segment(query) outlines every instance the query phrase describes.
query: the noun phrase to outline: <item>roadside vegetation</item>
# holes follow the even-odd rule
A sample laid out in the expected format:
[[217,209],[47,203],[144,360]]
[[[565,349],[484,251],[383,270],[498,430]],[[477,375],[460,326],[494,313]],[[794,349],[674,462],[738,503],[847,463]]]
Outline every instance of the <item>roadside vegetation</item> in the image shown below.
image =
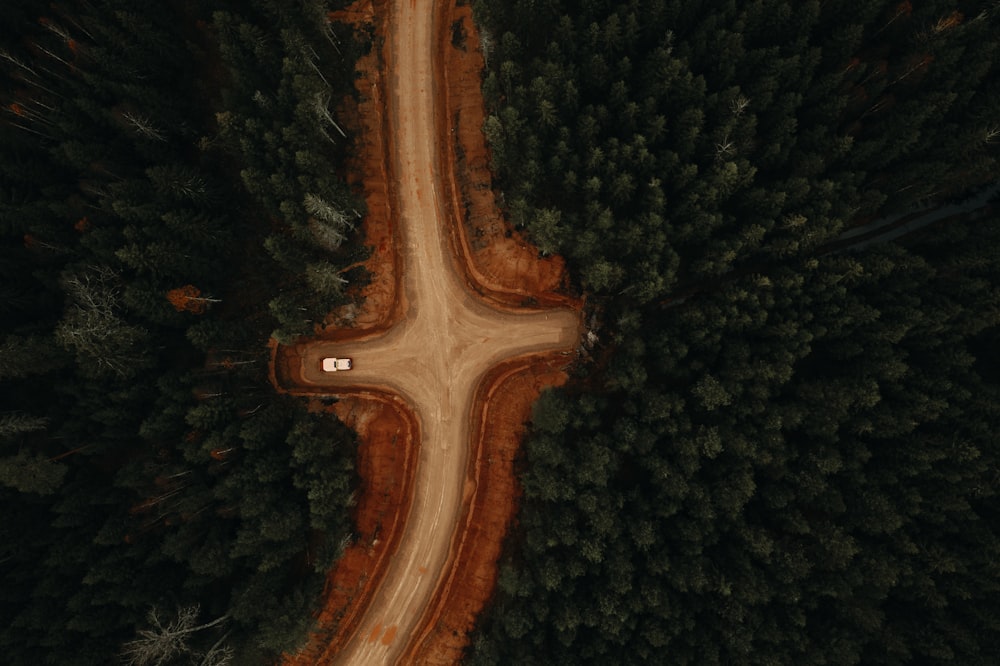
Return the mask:
[[0,528],[0,645],[4,663],[77,665],[125,663],[260,664],[305,640],[326,572],[350,536],[349,507],[353,504],[355,436],[331,416],[308,412],[303,402],[276,394],[268,379],[268,339],[290,340],[313,329],[333,307],[349,302],[345,287],[367,279],[354,268],[365,252],[353,230],[363,210],[338,173],[348,142],[334,107],[352,88],[354,58],[362,46],[348,30],[328,25],[325,2],[166,2],[143,5],[117,0],[45,3],[12,0],[0,6],[0,73],[4,80],[0,128],[0,310],[0,503],[5,508]]
[[859,247],[834,242],[847,230],[882,217],[946,205],[997,182],[1000,145],[1000,11],[977,2],[673,2],[475,2],[488,61],[484,81],[493,164],[507,212],[547,252],[565,254],[591,307],[592,343],[577,381],[541,396],[522,460],[523,503],[501,567],[498,593],[472,642],[469,664],[991,664],[1000,650],[1000,561],[997,428],[1000,424],[1000,215],[991,207],[943,220],[892,242]]

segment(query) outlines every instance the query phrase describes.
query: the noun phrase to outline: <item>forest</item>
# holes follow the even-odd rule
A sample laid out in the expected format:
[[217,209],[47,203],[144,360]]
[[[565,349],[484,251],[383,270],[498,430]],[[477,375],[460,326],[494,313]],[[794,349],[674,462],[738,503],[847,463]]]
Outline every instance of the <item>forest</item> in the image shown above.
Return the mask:
[[350,139],[335,115],[338,102],[353,91],[354,61],[369,39],[329,22],[327,2],[275,0],[135,3],[124,0],[8,0],[0,5],[0,234],[0,394],[0,505],[0,649],[5,664],[264,664],[305,640],[329,566],[352,538],[350,514],[355,488],[355,436],[332,416],[307,410],[303,402],[276,393],[268,377],[269,338],[285,341],[312,330],[335,307],[350,301],[349,288],[368,279],[356,266],[367,251],[354,231],[364,206],[345,184],[343,167]]
[[[1000,7],[971,0],[581,0],[474,1],[486,62],[483,85],[494,174],[506,214],[542,251],[566,256],[595,337],[566,387],[542,394],[518,465],[523,497],[500,567],[499,588],[465,655],[468,664],[932,664],[993,665],[1000,650],[1000,465],[1000,214],[995,199],[887,242],[851,240],[866,224],[948,206],[992,190],[1000,179]],[[0,463],[0,648],[8,664],[265,664],[306,637],[328,568],[350,539],[355,486],[355,436],[332,417],[275,392],[268,378],[268,342],[307,334],[368,279],[358,264],[367,252],[355,231],[365,211],[343,178],[350,138],[335,108],[352,89],[354,61],[372,39],[329,23],[323,0],[169,0],[141,5],[125,0],[6,0],[0,8]]]
[[1000,178],[1000,7],[960,0],[868,1],[513,0],[505,3],[474,1],[486,63],[483,84],[494,173],[506,213],[546,253],[563,253],[587,302],[595,342],[565,387],[545,392],[535,406],[519,472],[523,493],[501,565],[498,594],[480,621],[465,661],[476,666],[579,664],[995,664],[1000,650],[1000,440],[1000,214],[995,200],[884,242],[851,242],[850,231],[876,221],[943,207],[992,189]]

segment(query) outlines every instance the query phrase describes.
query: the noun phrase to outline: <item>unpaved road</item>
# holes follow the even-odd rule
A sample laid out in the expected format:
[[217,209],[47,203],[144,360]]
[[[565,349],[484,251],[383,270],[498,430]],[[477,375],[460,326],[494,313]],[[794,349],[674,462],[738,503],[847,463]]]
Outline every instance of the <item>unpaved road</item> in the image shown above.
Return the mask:
[[[385,58],[389,68],[387,104],[393,176],[402,255],[404,314],[401,322],[383,334],[347,343],[316,342],[309,345],[303,359],[302,378],[309,383],[341,390],[383,388],[397,393],[413,406],[419,422],[421,445],[414,486],[415,494],[400,545],[357,630],[333,662],[363,666],[397,663],[421,620],[434,590],[448,570],[450,548],[463,505],[471,493],[466,477],[470,447],[470,422],[474,392],[489,368],[506,359],[541,351],[572,350],[579,341],[581,326],[578,314],[570,309],[502,311],[487,305],[461,285],[443,226],[446,222],[437,142],[451,140],[436,133],[435,118],[442,108],[434,98],[433,40],[449,38],[446,29],[435,32],[434,0],[393,0]],[[353,357],[354,370],[333,374],[323,373],[319,367],[323,356]]]

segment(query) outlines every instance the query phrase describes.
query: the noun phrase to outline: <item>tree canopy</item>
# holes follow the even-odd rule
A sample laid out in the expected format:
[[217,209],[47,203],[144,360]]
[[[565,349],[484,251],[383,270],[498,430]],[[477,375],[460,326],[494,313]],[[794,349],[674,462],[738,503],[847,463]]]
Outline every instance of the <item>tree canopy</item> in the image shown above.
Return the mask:
[[1000,649],[997,472],[1000,217],[993,205],[945,218],[890,242],[853,243],[842,235],[873,220],[943,207],[997,181],[997,41],[1000,13],[973,2],[561,2],[476,3],[489,50],[483,86],[490,112],[484,127],[506,209],[547,251],[564,253],[589,300],[592,341],[575,382],[541,396],[522,460],[523,501],[500,570],[499,590],[466,655],[470,664],[991,664]]
[[348,297],[345,289],[318,292],[305,280],[306,266],[321,262],[339,285],[366,277],[350,269],[366,251],[352,227],[363,209],[342,178],[348,138],[339,128],[329,101],[352,92],[354,58],[366,46],[346,29],[328,24],[326,3],[229,2],[136,4],[117,0],[44,4],[14,0],[0,7],[0,74],[4,81],[0,131],[0,309],[0,498],[3,504],[0,600],[0,644],[6,664],[108,664],[120,658],[138,663],[262,663],[305,639],[327,570],[351,535],[349,508],[353,504],[355,436],[333,417],[275,392],[268,379],[268,340],[305,334]]

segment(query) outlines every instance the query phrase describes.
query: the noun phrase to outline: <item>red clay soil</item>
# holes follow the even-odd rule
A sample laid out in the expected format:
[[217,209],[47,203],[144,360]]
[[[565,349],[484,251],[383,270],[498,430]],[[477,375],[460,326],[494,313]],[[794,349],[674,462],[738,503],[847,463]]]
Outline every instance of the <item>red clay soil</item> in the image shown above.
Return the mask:
[[[453,2],[441,2],[440,6],[436,60],[442,75],[437,78],[438,98],[443,100],[444,111],[438,115],[438,136],[453,136],[452,144],[441,142],[441,160],[445,191],[444,198],[450,202],[450,229],[454,255],[465,260],[458,262],[470,288],[488,298],[512,305],[581,305],[578,301],[565,295],[568,279],[564,260],[557,256],[541,258],[537,249],[504,219],[496,203],[486,139],[482,130],[485,118],[485,109],[481,91],[481,76],[484,69],[478,33],[472,20],[470,6],[458,6]],[[453,29],[463,36],[456,46],[452,39]]]
[[[452,545],[450,573],[440,584],[400,663],[446,665],[459,663],[479,613],[494,593],[503,541],[515,514],[520,493],[513,466],[534,402],[544,388],[562,385],[567,379],[567,356],[553,354],[512,360],[491,370],[478,388],[473,414],[477,421],[471,432],[477,435],[466,483],[467,506]],[[442,76],[437,80],[446,112],[439,115],[439,136],[454,136],[451,146],[442,142],[442,160],[453,252],[469,287],[487,298],[504,304],[581,305],[580,301],[565,294],[569,279],[562,257],[543,258],[501,215],[492,187],[488,148],[482,128],[485,118],[480,79],[484,64],[470,7],[448,2],[439,13],[438,35],[449,35],[457,24],[463,39],[456,45],[449,39],[439,39],[436,57]]]
[[416,633],[401,663],[447,665],[459,663],[478,615],[495,590],[497,575],[497,562],[501,553],[503,539],[513,518],[520,491],[514,472],[514,464],[532,405],[544,388],[561,385],[567,380],[565,356],[555,354],[527,359],[516,359],[494,368],[484,380],[476,397],[475,409],[477,445],[470,463],[466,492],[472,496],[456,534],[456,542],[452,545],[454,562],[449,575],[437,590],[424,617],[420,631]]
[[[417,419],[408,405],[392,394],[368,391],[343,398],[329,409],[358,434],[359,444],[357,465],[361,488],[354,512],[355,538],[327,576],[321,608],[316,617],[316,627],[304,648],[294,655],[286,655],[281,662],[287,666],[306,666],[327,663],[358,627],[372,594],[384,577],[386,560],[396,551],[413,495],[413,471],[419,448]],[[360,293],[361,306],[350,305],[334,310],[315,334],[324,339],[355,338],[391,328],[403,315],[399,299],[400,263],[390,201],[388,133],[385,128],[383,71],[380,49],[375,47],[357,61],[355,85],[358,97],[346,96],[337,113],[354,138],[346,181],[363,196],[367,208],[362,227],[365,245],[371,249],[371,256],[363,263],[371,278]],[[272,342],[272,383],[281,391],[292,384],[299,361],[296,349],[280,348]],[[376,11],[371,0],[359,0],[344,10],[330,14],[330,21],[360,27],[373,24]],[[384,3],[378,2],[380,15],[385,16]],[[374,37],[382,40],[381,30]]]
[[[347,305],[332,312],[316,335],[327,339],[339,329],[376,331],[388,329],[402,316],[402,309],[397,297],[401,266],[397,249],[398,235],[395,230],[391,204],[390,172],[387,161],[390,154],[383,99],[386,89],[380,49],[375,46],[356,63],[355,97],[345,97],[337,111],[354,139],[347,167],[347,180],[354,190],[363,195],[367,210],[362,227],[365,245],[371,249],[371,256],[362,263],[371,277],[371,282],[360,290],[361,306]],[[359,0],[347,8],[330,14],[330,21],[358,27],[373,25],[377,11],[382,17],[386,12],[383,1]],[[383,35],[380,28],[375,36],[376,43],[382,40]]]
[[357,465],[362,489],[354,515],[356,537],[328,576],[324,592],[324,604],[317,618],[317,627],[304,648],[294,656],[286,656],[283,663],[289,666],[306,666],[327,663],[356,629],[367,607],[366,601],[381,582],[386,569],[384,563],[395,551],[413,495],[412,470],[416,462],[418,428],[414,414],[404,402],[391,394],[369,392],[343,399],[330,408],[346,425],[356,431],[360,441]]
[[[476,618],[496,587],[497,560],[519,496],[513,465],[531,406],[543,388],[564,383],[569,356],[552,354],[512,360],[491,370],[477,391],[471,432],[477,434],[468,469],[465,493],[468,503],[451,546],[449,566],[399,664],[453,664],[459,662]],[[502,217],[495,202],[486,143],[481,128],[485,117],[479,79],[483,66],[470,8],[443,1],[436,10],[439,35],[450,36],[453,23],[460,20],[465,38],[457,47],[445,36],[435,54],[439,96],[447,112],[439,114],[439,136],[454,136],[454,143],[441,142],[445,198],[449,203],[449,233],[458,269],[471,289],[499,305],[580,305],[578,300],[566,295],[567,276],[561,257],[542,258]],[[420,444],[415,416],[403,401],[387,393],[365,391],[340,400],[332,410],[358,432],[361,443],[358,464],[361,486],[355,516],[357,538],[330,573],[315,632],[302,652],[283,658],[284,665],[327,664],[358,627],[398,542],[413,494],[412,481]],[[341,340],[363,338],[391,328],[402,317],[400,256],[393,212],[392,152],[384,112],[384,70],[379,45],[383,42],[388,10],[386,0],[360,0],[344,11],[335,13],[330,19],[375,27],[375,48],[358,63],[358,101],[345,99],[341,112],[357,137],[350,172],[361,176],[354,186],[363,191],[368,211],[362,226],[373,255],[364,263],[373,280],[361,293],[365,300],[361,309],[342,308],[332,314],[316,337]],[[272,379],[280,391],[295,385],[301,362],[297,347],[274,346]],[[288,391],[309,396],[322,390]]]

